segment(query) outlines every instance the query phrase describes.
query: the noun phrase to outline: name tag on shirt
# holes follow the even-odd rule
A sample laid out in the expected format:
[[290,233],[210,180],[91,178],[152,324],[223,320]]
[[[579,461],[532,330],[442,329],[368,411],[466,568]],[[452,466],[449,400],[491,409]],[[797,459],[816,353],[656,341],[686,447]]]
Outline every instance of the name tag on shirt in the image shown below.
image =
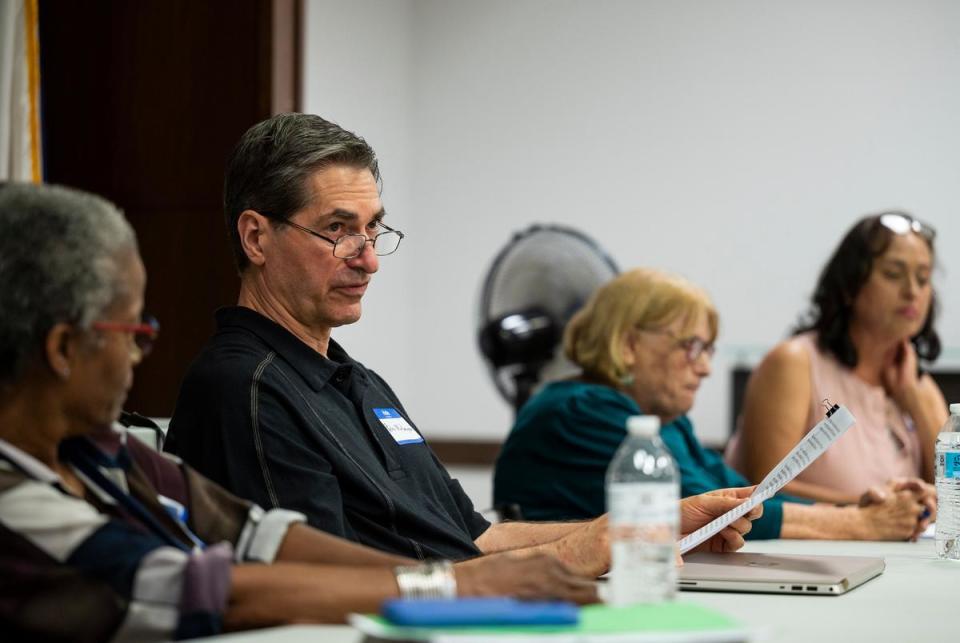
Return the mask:
[[421,443],[424,441],[422,437],[403,417],[395,408],[374,408],[373,411],[381,423],[387,430],[398,445],[417,443]]

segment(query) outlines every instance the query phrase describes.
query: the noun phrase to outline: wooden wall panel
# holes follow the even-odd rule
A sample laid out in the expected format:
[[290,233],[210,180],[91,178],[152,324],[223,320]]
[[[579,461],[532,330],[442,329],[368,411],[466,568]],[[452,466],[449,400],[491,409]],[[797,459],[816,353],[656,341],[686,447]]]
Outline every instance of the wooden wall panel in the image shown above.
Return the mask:
[[107,196],[123,208],[137,232],[148,273],[147,308],[161,320],[162,332],[156,353],[140,368],[127,407],[149,415],[170,415],[183,372],[213,329],[212,314],[217,307],[235,302],[238,285],[223,224],[221,188],[225,158],[243,131],[272,113],[274,106],[295,107],[297,90],[298,24],[299,6],[296,0],[220,0],[199,2],[190,0],[89,0],[82,2],[40,1],[45,180],[81,188]]

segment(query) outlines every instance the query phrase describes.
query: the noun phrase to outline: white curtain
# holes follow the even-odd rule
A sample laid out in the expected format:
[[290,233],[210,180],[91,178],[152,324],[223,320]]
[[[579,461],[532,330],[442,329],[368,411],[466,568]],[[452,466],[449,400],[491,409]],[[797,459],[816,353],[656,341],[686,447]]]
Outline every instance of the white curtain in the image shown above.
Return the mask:
[[42,181],[42,167],[40,129],[40,81],[38,29],[38,0],[0,0],[0,181]]

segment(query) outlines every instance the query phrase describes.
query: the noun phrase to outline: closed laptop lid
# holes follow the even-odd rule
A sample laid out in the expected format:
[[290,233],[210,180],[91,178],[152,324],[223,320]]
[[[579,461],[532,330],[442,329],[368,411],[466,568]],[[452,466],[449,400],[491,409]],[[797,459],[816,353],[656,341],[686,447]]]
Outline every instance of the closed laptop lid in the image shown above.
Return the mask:
[[813,593],[835,595],[845,592],[882,573],[885,567],[884,559],[869,557],[762,554],[756,553],[693,553],[684,558],[684,565],[679,569],[678,582],[681,589],[696,589],[720,591],[746,591],[788,593]]

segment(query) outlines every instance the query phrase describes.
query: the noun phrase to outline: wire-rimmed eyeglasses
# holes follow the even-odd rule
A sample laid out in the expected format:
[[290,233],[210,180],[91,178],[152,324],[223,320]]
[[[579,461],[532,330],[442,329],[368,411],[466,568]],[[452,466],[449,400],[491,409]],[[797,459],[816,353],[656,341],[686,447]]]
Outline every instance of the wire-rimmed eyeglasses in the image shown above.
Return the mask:
[[917,234],[928,241],[932,242],[936,236],[936,230],[930,225],[917,219],[908,213],[897,211],[891,211],[879,215],[878,219],[879,223],[892,232],[898,235],[902,235],[912,232]]
[[107,321],[97,321],[92,324],[93,329],[101,331],[109,331],[130,333],[142,356],[148,355],[151,351],[159,333],[160,327],[159,322],[153,316],[145,314],[139,324]]
[[676,346],[684,349],[686,358],[691,364],[696,362],[705,353],[711,359],[715,352],[715,344],[699,337],[695,335],[683,338],[678,337],[675,333],[667,329],[641,329],[642,332],[646,332],[666,335],[672,338],[675,342]]
[[346,234],[336,239],[329,238],[312,229],[289,220],[281,222],[333,244],[333,253],[336,258],[349,259],[359,256],[368,242],[372,245],[377,256],[384,256],[392,254],[398,249],[400,242],[405,236],[403,232],[394,229],[379,221],[376,224],[385,230],[371,238],[361,234]]

